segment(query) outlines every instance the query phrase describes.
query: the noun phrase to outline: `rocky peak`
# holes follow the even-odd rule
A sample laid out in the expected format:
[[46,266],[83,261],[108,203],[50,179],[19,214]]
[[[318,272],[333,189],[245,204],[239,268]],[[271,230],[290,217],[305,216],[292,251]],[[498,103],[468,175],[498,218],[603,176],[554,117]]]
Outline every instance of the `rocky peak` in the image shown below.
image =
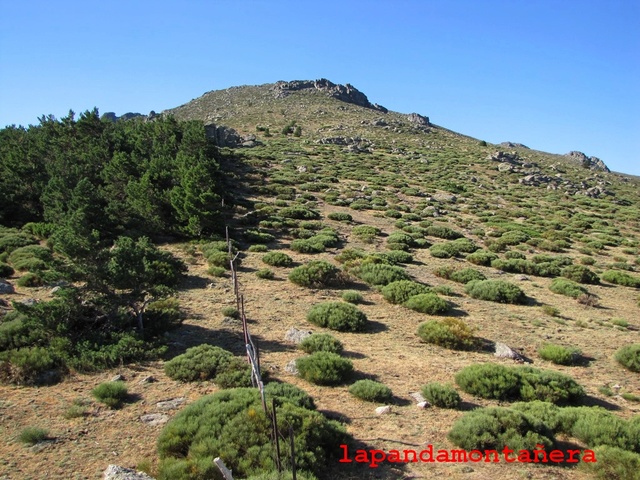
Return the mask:
[[334,83],[324,78],[315,81],[303,80],[296,80],[288,82],[282,81],[277,82],[273,88],[276,98],[281,98],[287,96],[289,92],[307,89],[314,89],[325,93],[329,96],[335,98],[344,102],[354,104],[366,108],[377,110],[386,113],[387,109],[377,104],[372,104],[368,99],[366,95],[350,84],[343,85]]
[[582,152],[578,151],[572,151],[564,156],[575,162],[580,163],[583,167],[588,169],[597,171],[610,172],[609,168],[606,165],[602,160],[596,157],[589,157]]

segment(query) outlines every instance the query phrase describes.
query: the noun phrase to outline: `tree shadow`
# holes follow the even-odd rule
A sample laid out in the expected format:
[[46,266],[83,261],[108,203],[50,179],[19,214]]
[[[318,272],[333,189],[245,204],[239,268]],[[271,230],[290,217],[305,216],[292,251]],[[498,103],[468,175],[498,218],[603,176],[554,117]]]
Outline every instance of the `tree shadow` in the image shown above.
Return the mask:
[[351,351],[343,351],[341,355],[347,358],[358,359],[363,359],[367,358],[367,355],[365,355],[359,352]]
[[183,276],[180,284],[179,289],[190,290],[207,288],[207,286],[213,282],[209,279],[201,276],[188,274]]

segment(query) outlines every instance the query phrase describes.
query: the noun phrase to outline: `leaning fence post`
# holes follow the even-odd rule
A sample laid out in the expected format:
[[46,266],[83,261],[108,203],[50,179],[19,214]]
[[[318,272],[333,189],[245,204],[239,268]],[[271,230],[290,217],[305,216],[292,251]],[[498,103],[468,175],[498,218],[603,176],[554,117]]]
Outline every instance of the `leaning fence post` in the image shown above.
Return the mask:
[[226,466],[223,461],[220,457],[216,457],[215,459],[214,457],[214,462],[218,467],[222,474],[225,480],[233,480],[232,473]]
[[296,471],[295,451],[294,438],[293,429],[291,425],[289,428],[290,443],[291,449],[291,462],[292,476],[292,480],[297,480]]
[[275,443],[276,449],[276,463],[278,472],[282,472],[282,468],[280,460],[279,431],[278,433],[277,421],[276,406],[276,402],[275,398],[272,398],[272,425],[273,435]]

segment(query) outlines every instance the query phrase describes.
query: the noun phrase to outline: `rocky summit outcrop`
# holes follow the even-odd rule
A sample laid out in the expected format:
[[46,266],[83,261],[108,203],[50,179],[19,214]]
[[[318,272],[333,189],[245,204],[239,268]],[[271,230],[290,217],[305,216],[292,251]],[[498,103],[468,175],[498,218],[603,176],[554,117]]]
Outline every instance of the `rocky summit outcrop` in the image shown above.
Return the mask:
[[520,143],[516,143],[508,141],[504,142],[502,142],[498,145],[508,148],[518,148],[529,149],[529,147],[525,145]]
[[325,93],[329,96],[335,98],[344,102],[354,104],[366,108],[377,110],[387,114],[388,109],[379,105],[371,103],[365,94],[360,91],[350,84],[343,85],[334,83],[324,78],[313,81],[304,80],[284,81],[279,81],[273,87],[275,98],[282,98],[288,95],[292,91],[297,91],[307,89],[314,89]]
[[582,152],[578,151],[572,151],[564,156],[571,160],[576,162],[580,164],[585,168],[597,171],[610,172],[609,168],[606,165],[602,160],[596,157],[589,157]]

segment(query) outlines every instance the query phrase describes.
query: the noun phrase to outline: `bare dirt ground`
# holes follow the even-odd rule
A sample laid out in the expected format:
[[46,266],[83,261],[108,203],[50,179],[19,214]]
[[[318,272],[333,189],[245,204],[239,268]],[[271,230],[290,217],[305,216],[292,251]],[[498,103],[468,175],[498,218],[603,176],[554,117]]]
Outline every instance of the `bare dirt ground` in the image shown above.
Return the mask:
[[[430,317],[385,302],[380,294],[358,282],[345,288],[361,290],[366,302],[358,307],[366,313],[372,325],[366,333],[331,333],[341,340],[360,378],[375,378],[391,388],[395,397],[390,415],[375,416],[375,405],[357,400],[348,393],[348,385],[330,388],[312,385],[283,371],[286,363],[302,354],[283,339],[290,326],[322,331],[304,320],[311,304],[340,297],[341,289],[313,290],[298,287],[287,280],[289,268],[274,268],[275,280],[259,280],[253,272],[263,267],[260,253],[247,253],[239,275],[252,337],[259,342],[262,363],[273,377],[298,385],[314,397],[320,411],[345,423],[350,434],[369,447],[387,451],[392,449],[455,448],[445,437],[452,424],[471,407],[498,404],[461,393],[464,403],[458,411],[435,408],[418,409],[409,394],[430,381],[453,383],[454,374],[469,363],[502,362],[486,352],[457,352],[421,343],[416,335],[417,326]],[[153,470],[157,462],[155,444],[162,426],[150,426],[140,421],[140,416],[151,413],[175,414],[176,410],[160,412],[157,402],[184,396],[187,404],[217,389],[211,382],[184,384],[169,379],[163,372],[162,360],[142,365],[130,365],[93,375],[71,374],[59,384],[40,388],[0,385],[0,479],[97,479],[109,464]],[[462,296],[463,286],[438,278],[431,273],[442,262],[419,250],[407,271],[417,279],[431,285],[448,284],[457,295],[449,298],[456,314],[478,329],[478,336],[519,348],[535,361],[534,366],[562,371],[574,377],[588,391],[588,402],[613,409],[624,418],[640,412],[640,405],[598,393],[599,386],[620,384],[621,392],[640,393],[639,375],[622,369],[611,357],[622,344],[638,342],[638,308],[634,302],[638,292],[624,287],[593,286],[589,288],[600,297],[601,308],[585,308],[566,298],[548,292],[549,279],[531,276],[527,281],[478,266],[490,278],[502,277],[515,282],[533,299],[530,305],[516,306],[489,303]],[[203,258],[197,256],[178,295],[189,316],[183,326],[169,335],[171,354],[180,353],[191,346],[206,342],[242,353],[241,325],[224,320],[220,309],[235,303],[229,278],[210,278]],[[356,463],[345,467],[350,478],[443,478],[473,480],[488,479],[588,479],[579,469],[515,463],[419,464],[373,469]],[[559,367],[537,358],[537,349],[545,340],[579,347],[591,361],[588,366]],[[110,410],[91,399],[90,389],[120,373],[124,376],[132,399],[120,410]],[[48,429],[50,440],[27,448],[16,439],[25,426],[36,426]],[[65,419],[65,412],[77,398],[89,402],[87,417]],[[12,298],[47,298],[47,289],[20,289]],[[541,298],[560,309],[561,318],[545,316],[536,301]],[[614,317],[627,318],[633,329],[616,329],[607,322]],[[323,256],[329,260],[333,252],[314,257],[284,250],[300,263]],[[361,221],[389,230],[388,222],[363,214]],[[332,221],[333,227],[342,229],[350,248],[359,244],[348,237],[349,228]],[[327,465],[328,472],[340,472],[344,464]],[[185,256],[179,246],[168,246],[173,252]],[[151,383],[140,383],[147,375],[156,379]],[[369,250],[376,246],[359,245]]]

